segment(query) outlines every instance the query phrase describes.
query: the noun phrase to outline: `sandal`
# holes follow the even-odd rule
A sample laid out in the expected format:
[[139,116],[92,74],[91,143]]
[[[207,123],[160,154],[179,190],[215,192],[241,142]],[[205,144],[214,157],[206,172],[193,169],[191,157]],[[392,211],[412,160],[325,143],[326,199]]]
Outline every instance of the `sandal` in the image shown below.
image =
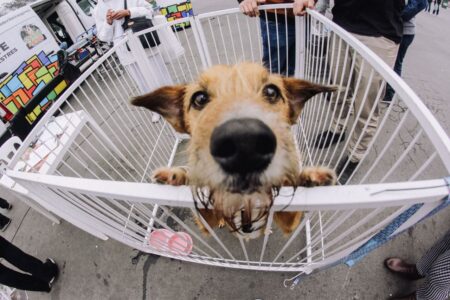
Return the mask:
[[390,257],[392,258],[387,258],[384,262],[385,267],[390,271],[395,274],[397,274],[402,277],[409,280],[416,280],[426,277],[421,275],[420,275],[416,267],[416,265],[407,263],[401,259],[400,258]]

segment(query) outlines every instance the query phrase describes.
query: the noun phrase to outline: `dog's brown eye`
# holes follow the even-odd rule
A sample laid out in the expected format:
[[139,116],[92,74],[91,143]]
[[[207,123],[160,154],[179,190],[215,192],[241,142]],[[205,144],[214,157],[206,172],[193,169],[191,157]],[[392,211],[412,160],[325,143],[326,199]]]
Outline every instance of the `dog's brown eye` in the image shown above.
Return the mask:
[[191,105],[196,109],[200,110],[209,102],[209,98],[207,93],[202,91],[198,91],[200,92],[196,92],[191,98]]
[[272,103],[276,103],[280,98],[280,91],[278,87],[272,84],[271,84],[264,87],[263,93],[268,102]]

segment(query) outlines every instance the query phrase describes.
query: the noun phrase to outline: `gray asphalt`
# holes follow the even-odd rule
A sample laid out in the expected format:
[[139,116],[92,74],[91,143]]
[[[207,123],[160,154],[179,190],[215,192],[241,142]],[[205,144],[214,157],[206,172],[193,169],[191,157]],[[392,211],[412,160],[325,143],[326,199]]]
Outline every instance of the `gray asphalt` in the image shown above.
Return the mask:
[[[21,203],[14,201],[15,207],[12,213],[13,223],[4,235],[25,251],[41,258],[54,257],[61,267],[61,275],[51,294],[28,292],[30,299],[277,299],[385,299],[392,294],[409,291],[415,287],[387,273],[382,264],[383,258],[394,255],[404,257],[415,262],[441,236],[450,228],[450,208],[446,209],[371,253],[362,261],[351,268],[341,265],[310,276],[304,280],[293,290],[284,288],[282,282],[293,274],[232,270],[197,265],[139,253],[115,241],[101,241],[64,222],[59,225],[54,225]],[[450,74],[450,11],[443,10],[438,17],[423,13],[417,17],[417,34],[404,62],[404,79],[416,91],[443,126],[446,132],[450,132],[449,78]],[[197,0],[192,2],[197,13],[235,6],[234,0]]]

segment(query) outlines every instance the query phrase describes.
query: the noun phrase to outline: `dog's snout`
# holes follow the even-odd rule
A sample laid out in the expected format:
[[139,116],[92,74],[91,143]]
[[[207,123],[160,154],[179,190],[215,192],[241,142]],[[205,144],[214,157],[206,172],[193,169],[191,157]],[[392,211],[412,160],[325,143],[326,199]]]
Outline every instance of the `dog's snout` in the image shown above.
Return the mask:
[[232,174],[244,174],[260,172],[264,171],[270,163],[276,150],[276,138],[272,130],[264,123],[257,119],[243,118],[241,119],[233,119],[228,121],[216,128],[215,128],[211,137],[210,151],[212,155],[225,172]]

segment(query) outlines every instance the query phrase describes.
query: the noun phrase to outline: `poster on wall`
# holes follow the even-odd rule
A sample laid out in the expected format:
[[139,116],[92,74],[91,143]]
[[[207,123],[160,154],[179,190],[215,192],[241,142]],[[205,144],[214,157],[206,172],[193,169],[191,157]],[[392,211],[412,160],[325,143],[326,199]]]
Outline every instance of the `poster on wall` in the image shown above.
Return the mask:
[[[193,15],[192,5],[190,0],[161,0],[156,1],[160,7],[161,14],[165,16],[168,22],[183,18],[188,17]],[[174,26],[177,30],[189,27],[191,22],[184,22],[178,24]]]
[[[58,74],[58,66],[56,53],[59,48],[53,37],[47,28],[35,12],[29,7],[23,7],[0,18],[0,73],[3,77],[0,80],[0,100],[14,115],[23,107],[48,83]],[[40,102],[26,118],[31,123],[56,99],[58,95],[62,93],[67,86],[67,83],[63,81]]]

